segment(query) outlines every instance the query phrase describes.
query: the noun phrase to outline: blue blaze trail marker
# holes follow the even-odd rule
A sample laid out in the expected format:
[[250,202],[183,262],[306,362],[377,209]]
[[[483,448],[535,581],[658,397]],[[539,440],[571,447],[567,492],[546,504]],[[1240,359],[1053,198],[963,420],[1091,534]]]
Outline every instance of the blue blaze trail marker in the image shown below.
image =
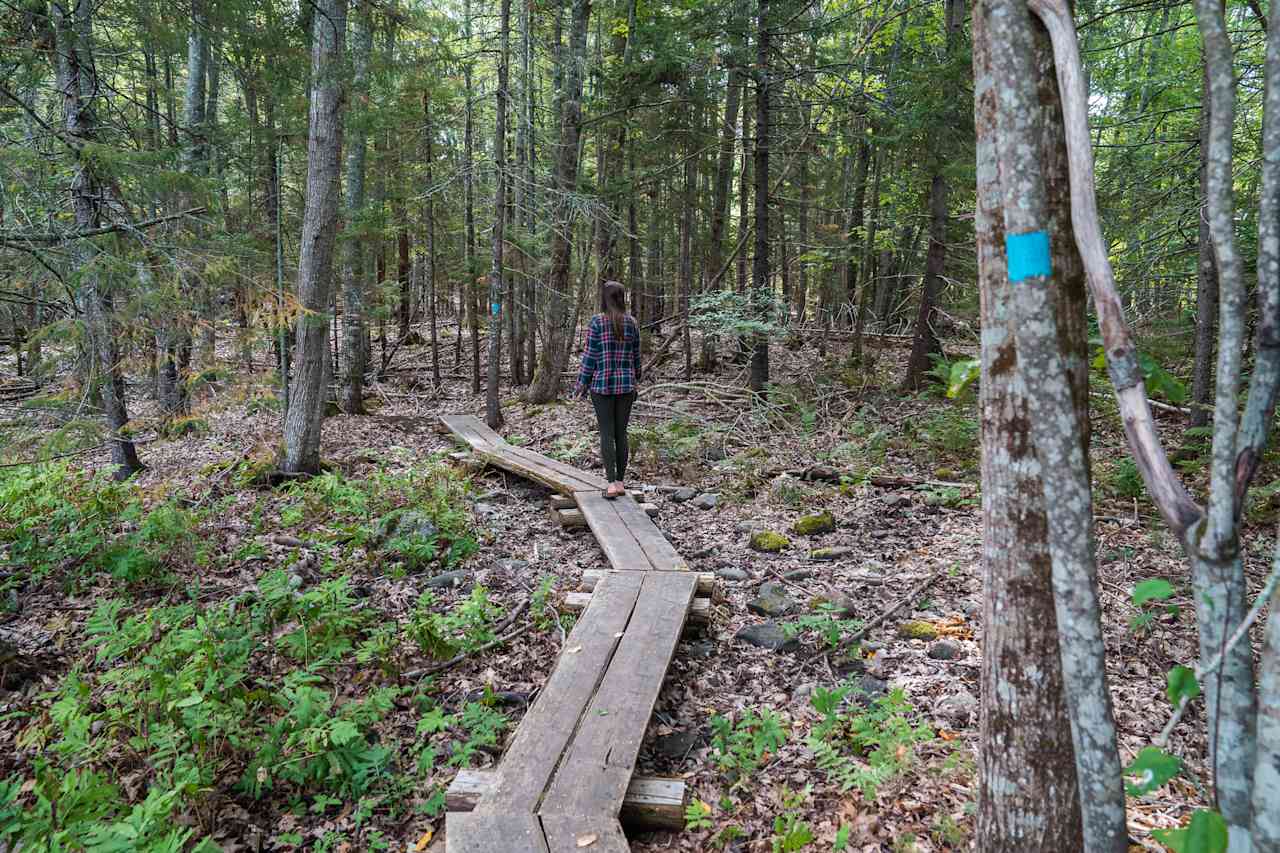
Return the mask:
[[1049,276],[1052,272],[1049,234],[1043,231],[1035,231],[1026,233],[1006,235],[1006,245],[1008,276],[1010,283],[1017,283],[1032,277]]
[[491,312],[494,317],[499,316],[501,307],[499,303],[494,301],[491,305]]

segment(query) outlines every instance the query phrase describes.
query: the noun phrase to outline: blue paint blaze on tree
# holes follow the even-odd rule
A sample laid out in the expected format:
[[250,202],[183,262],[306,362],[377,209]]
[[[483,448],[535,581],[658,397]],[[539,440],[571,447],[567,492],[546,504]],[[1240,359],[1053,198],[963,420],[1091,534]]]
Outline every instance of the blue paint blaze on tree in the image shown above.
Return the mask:
[[1006,247],[1008,274],[1010,283],[1018,283],[1031,277],[1047,277],[1051,275],[1052,269],[1049,234],[1043,230],[1018,234],[1007,234],[1006,239]]

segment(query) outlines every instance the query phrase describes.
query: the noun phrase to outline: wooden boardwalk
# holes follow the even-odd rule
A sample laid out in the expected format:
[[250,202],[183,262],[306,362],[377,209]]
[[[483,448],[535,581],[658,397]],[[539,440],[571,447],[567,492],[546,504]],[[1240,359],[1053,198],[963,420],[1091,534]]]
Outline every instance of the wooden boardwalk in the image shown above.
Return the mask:
[[567,638],[557,664],[515,733],[491,784],[487,784],[470,812],[447,813],[446,848],[449,853],[625,853],[629,848],[618,819],[646,728],[700,581],[631,496],[607,502],[600,494],[607,484],[597,476],[509,443],[473,416],[442,416],[444,425],[486,463],[517,473],[573,498],[613,569],[595,579],[592,597]]

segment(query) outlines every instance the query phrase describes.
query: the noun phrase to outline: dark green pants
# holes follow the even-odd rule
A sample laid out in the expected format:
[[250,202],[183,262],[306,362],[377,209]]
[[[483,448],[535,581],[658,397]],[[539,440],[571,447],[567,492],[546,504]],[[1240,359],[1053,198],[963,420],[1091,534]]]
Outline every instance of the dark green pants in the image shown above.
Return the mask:
[[608,395],[591,392],[591,400],[597,417],[601,440],[601,456],[608,481],[613,482],[622,481],[625,477],[629,453],[627,434],[627,428],[636,393],[634,391],[624,394]]

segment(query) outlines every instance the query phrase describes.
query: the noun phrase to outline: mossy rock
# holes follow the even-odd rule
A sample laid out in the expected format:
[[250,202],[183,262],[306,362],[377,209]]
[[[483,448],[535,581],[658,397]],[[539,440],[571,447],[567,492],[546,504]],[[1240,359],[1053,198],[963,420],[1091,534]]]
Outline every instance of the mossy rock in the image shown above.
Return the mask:
[[939,467],[934,472],[934,476],[937,480],[946,481],[954,481],[957,479],[957,475],[954,469],[947,467]]
[[911,620],[900,624],[898,631],[899,636],[906,639],[932,640],[937,638],[938,632],[935,626],[927,622],[916,620]]
[[160,426],[159,431],[161,435],[167,438],[177,438],[187,436],[201,435],[209,432],[210,427],[208,422],[204,418],[196,416],[184,416],[171,419]]
[[751,536],[749,545],[752,550],[768,553],[778,553],[791,545],[790,540],[785,536],[774,531],[764,530],[754,532]]
[[814,536],[834,532],[836,528],[836,522],[832,513],[828,509],[820,513],[803,516],[796,520],[793,526],[793,530],[797,535],[806,536]]

